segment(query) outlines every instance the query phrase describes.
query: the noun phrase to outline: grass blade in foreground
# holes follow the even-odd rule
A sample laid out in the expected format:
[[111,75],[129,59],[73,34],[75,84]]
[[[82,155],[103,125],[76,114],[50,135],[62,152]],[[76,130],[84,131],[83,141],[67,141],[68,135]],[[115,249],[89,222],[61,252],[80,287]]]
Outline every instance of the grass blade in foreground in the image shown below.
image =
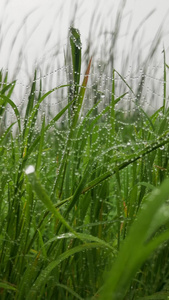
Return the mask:
[[62,216],[59,212],[55,207],[51,200],[46,191],[42,186],[40,182],[36,176],[34,167],[33,166],[29,166],[26,170],[25,173],[28,175],[33,188],[39,198],[45,205],[54,215],[57,219],[59,219],[64,226],[74,234],[75,234],[76,237],[79,238],[78,233],[76,233],[73,229]]
[[[160,235],[151,240],[151,236],[157,228],[161,226],[161,221],[163,218],[164,211],[160,216],[160,209],[168,198],[169,196],[169,179],[167,179],[160,188],[154,191],[153,192],[141,210],[136,221],[133,224],[127,237],[122,246],[118,256],[109,274],[109,276],[104,286],[101,299],[112,300],[122,300],[124,297],[131,281],[136,272],[143,263],[156,248],[163,242],[169,239],[169,234],[168,230]],[[167,215],[169,215],[169,211],[167,211]]]

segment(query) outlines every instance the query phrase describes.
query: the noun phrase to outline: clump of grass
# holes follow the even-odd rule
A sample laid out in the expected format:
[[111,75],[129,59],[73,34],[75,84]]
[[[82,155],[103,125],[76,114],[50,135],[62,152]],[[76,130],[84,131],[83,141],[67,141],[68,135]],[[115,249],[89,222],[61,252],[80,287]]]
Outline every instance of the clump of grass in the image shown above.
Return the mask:
[[[20,111],[11,99],[15,83],[7,83],[7,74],[0,73],[2,84],[0,94],[1,135],[0,140],[0,167],[1,171],[0,200],[0,287],[1,299],[116,299],[135,299],[154,294],[163,296],[168,280],[168,204],[168,153],[169,149],[167,95],[166,84],[164,86],[162,106],[152,114],[147,114],[139,102],[137,90],[112,66],[111,95],[106,103],[106,95],[95,86],[96,97],[87,111],[85,106],[85,93],[94,95],[92,88],[87,90],[88,78],[90,81],[92,60],[88,59],[85,75],[81,80],[81,64],[82,50],[79,30],[70,27],[70,46],[73,69],[73,74],[71,83],[60,86],[43,93],[42,80],[37,87],[37,70],[34,74],[23,123]],[[45,115],[40,115],[41,106],[47,97],[63,89],[68,91],[67,102],[48,123]],[[125,118],[123,112],[119,110],[119,105],[123,106],[126,95],[131,95],[136,113],[131,120]],[[15,120],[9,127],[6,121],[9,104],[15,114]],[[118,93],[116,81],[118,77],[123,85],[123,93]],[[164,50],[164,81],[166,82],[168,65],[167,66]],[[66,125],[62,127],[57,124],[63,117],[67,119]],[[12,129],[17,123],[17,131],[13,134]]]

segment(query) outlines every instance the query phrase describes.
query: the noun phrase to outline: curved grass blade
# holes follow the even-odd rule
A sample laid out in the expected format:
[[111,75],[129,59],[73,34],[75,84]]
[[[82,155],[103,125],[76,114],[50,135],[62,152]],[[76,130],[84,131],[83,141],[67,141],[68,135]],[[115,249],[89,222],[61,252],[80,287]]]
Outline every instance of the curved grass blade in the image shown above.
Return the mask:
[[[121,170],[136,161],[148,154],[161,147],[169,143],[169,137],[162,139],[160,137],[158,141],[154,143],[154,142],[152,143],[144,149],[142,150],[136,156],[135,154],[130,157],[127,161],[125,161],[118,166],[118,169]],[[117,167],[116,167],[110,171],[112,172],[108,171],[101,175],[97,178],[90,182],[86,188],[81,192],[84,193],[85,193],[91,189],[95,186],[102,182],[110,177],[115,174]],[[162,135],[161,137],[163,137]]]
[[6,130],[0,138],[0,143],[1,145],[3,141],[9,132],[11,128],[12,128],[15,123],[16,125],[16,122],[15,122],[11,124]]
[[148,115],[141,107],[136,104],[136,105],[138,108],[143,114],[146,118],[150,125],[154,133],[155,129],[155,128],[151,119]]
[[[165,139],[161,142],[152,143],[143,150],[136,156],[134,155],[129,159],[126,161],[125,161],[118,166],[118,170],[122,170],[123,169],[129,165],[143,157],[148,154],[159,148],[168,143],[169,143],[169,138],[167,139],[165,141]],[[84,194],[95,187],[96,186],[112,176],[116,173],[117,169],[117,167],[115,167],[111,172],[109,171],[106,172],[101,175],[87,184],[87,185],[81,192],[81,194]],[[73,196],[63,200],[58,203],[58,207],[72,200]]]
[[74,255],[75,253],[82,252],[85,250],[88,250],[94,248],[106,247],[101,244],[96,242],[92,242],[94,243],[88,243],[81,245],[75,247],[69,250],[58,256],[58,258],[54,261],[50,263],[49,264],[40,274],[34,283],[33,287],[30,290],[26,298],[26,300],[31,299],[33,295],[34,298],[40,290],[48,280],[49,276],[53,269],[57,267],[62,261],[69,257]]
[[1,90],[0,89],[0,94],[5,94],[5,92],[9,90],[8,95],[7,93],[7,97],[9,97],[9,99],[11,95],[15,86],[16,82],[16,80],[7,85]]
[[8,103],[12,108],[14,112],[17,119],[19,131],[21,130],[20,115],[17,107],[13,101],[9,98],[6,96],[2,94],[0,94],[0,106],[4,106],[3,105]]
[[167,178],[159,189],[154,190],[148,200],[144,203],[143,207],[138,214],[137,218],[131,226],[130,231],[123,244],[120,251],[118,256],[109,273],[103,290],[101,299],[114,300],[120,300],[124,297],[129,286],[131,280],[138,269],[154,250],[163,242],[169,239],[169,230],[160,234],[155,238],[151,240],[152,229],[150,232],[149,229],[154,225],[154,230],[161,226],[161,221],[162,215],[155,216],[161,212],[159,210],[168,198],[169,192],[169,181]]
[[34,129],[32,127],[32,123],[36,124],[35,123],[35,119],[37,115],[38,110],[40,105],[48,95],[49,95],[53,92],[61,88],[66,87],[68,86],[66,85],[62,85],[60,86],[55,88],[51,90],[46,93],[40,98],[35,106],[34,106],[30,115],[25,129],[23,139],[24,137],[24,143],[23,158],[25,158],[27,154],[27,149],[28,139],[30,132],[30,128]]
[[133,90],[129,85],[125,79],[123,77],[118,71],[114,69],[114,73],[115,71],[118,75],[126,85],[135,97],[137,98],[137,97]]
[[12,285],[7,282],[5,282],[1,281],[0,283],[0,287],[3,291],[3,289],[8,290],[18,291],[17,290],[17,288],[13,285]]
[[79,238],[79,235],[74,230],[67,222],[59,212],[56,208],[43,186],[41,184],[35,173],[34,167],[33,166],[29,166],[26,170],[25,173],[27,174],[33,189],[37,195],[38,197],[44,204],[51,213],[70,231],[75,234],[76,237]]
[[64,289],[70,294],[75,298],[73,299],[86,300],[83,298],[79,295],[73,290],[69,287],[63,284],[57,283],[56,282],[56,286],[60,287]]
[[[116,252],[114,248],[114,247],[111,246],[103,240],[100,239],[100,238],[87,234],[82,233],[78,233],[81,238],[84,242],[96,242],[101,244],[107,248],[114,252]],[[57,240],[64,239],[73,238],[77,238],[74,234],[69,232],[70,233],[65,233],[57,236],[51,239],[44,244],[44,247],[49,244]]]
[[31,114],[29,118],[27,127],[26,128],[24,137],[28,137],[27,136],[29,132],[29,129],[34,118],[34,117],[38,110],[40,105],[48,95],[49,95],[53,92],[61,88],[69,86],[67,85],[61,85],[61,86],[54,88],[46,93],[39,99],[37,104],[33,107]]
[[[73,100],[65,106],[58,114],[54,117],[44,129],[44,133],[45,132],[53,126],[61,117],[72,104],[75,101]],[[35,140],[31,146],[29,148],[27,152],[27,156],[29,156],[32,152],[33,150],[36,146],[40,140],[40,134]]]

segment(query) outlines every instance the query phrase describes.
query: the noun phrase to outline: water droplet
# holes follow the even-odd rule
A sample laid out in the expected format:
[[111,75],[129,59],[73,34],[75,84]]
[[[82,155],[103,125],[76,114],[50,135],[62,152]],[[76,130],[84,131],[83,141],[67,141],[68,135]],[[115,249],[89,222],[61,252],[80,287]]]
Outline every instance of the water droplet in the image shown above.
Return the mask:
[[28,175],[35,172],[35,167],[33,165],[29,165],[25,171],[26,174]]

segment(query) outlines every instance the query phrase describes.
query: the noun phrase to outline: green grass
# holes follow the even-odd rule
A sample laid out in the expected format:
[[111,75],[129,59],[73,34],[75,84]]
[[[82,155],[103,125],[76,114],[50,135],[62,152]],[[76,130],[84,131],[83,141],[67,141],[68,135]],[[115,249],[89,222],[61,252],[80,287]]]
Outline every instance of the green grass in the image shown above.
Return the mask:
[[[80,76],[82,51],[79,31],[71,26],[70,33],[70,46],[73,69],[73,82],[55,88],[43,94],[42,82],[37,86],[37,70],[35,72],[24,117],[11,99],[16,82],[8,83],[8,74],[1,71],[0,110],[1,121],[0,152],[0,294],[1,300],[14,299],[104,299],[125,300],[146,299],[167,299],[169,276],[168,266],[169,252],[168,248],[169,230],[169,211],[168,207],[169,183],[168,175],[169,171],[168,157],[169,149],[167,94],[166,83],[164,85],[163,100],[162,106],[149,115],[139,103],[138,90],[133,88],[115,68],[112,73],[111,99],[106,103],[105,98],[99,97],[93,101],[90,109],[86,110],[85,102],[94,91],[87,86],[92,66],[92,59],[88,60],[84,79]],[[47,123],[47,116],[41,113],[41,107],[50,94],[67,89],[67,104]],[[125,116],[122,110],[117,109],[118,105],[123,104],[130,93],[136,113]],[[121,80],[124,90],[116,97],[116,78]],[[11,124],[7,125],[9,107],[13,110],[15,119]],[[164,81],[166,82],[168,69],[164,51]],[[64,127],[57,124],[64,118]],[[101,91],[97,90],[97,96],[105,94]],[[17,129],[13,130],[14,125]]]

